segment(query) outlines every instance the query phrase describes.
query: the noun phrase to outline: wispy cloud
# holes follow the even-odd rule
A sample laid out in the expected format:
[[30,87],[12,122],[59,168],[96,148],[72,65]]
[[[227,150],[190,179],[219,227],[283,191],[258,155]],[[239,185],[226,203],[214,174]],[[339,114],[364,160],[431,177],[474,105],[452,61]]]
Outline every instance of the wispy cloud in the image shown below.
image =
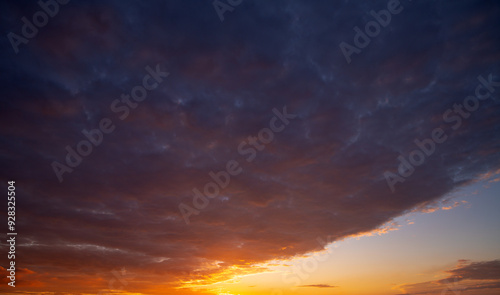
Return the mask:
[[327,284],[313,284],[311,285],[302,285],[297,287],[301,287],[318,288],[335,288],[339,286],[334,286]]
[[399,286],[396,288],[404,291],[404,294],[442,294],[449,291],[449,294],[456,294],[464,291],[481,290],[496,292],[500,292],[500,260],[477,262],[471,262],[467,260],[460,260],[458,264],[455,268],[445,271],[449,275],[446,278],[437,280],[413,284],[407,284]]

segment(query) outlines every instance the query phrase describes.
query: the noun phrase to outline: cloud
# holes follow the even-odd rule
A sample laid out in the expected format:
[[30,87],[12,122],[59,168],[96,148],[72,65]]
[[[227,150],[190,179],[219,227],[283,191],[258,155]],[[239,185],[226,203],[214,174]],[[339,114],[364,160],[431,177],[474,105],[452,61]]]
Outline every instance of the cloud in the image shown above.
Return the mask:
[[[221,24],[210,2],[166,1],[106,1],[71,2],[15,56],[6,40],[1,44],[0,77],[2,88],[0,116],[1,186],[13,178],[19,185],[16,205],[20,215],[17,225],[22,231],[18,261],[44,286],[25,286],[23,292],[62,292],[71,288],[76,292],[91,293],[114,286],[148,294],[170,289],[189,295],[189,289],[174,289],[193,284],[206,284],[266,269],[259,264],[276,259],[287,259],[320,249],[316,238],[330,236],[332,241],[368,232],[388,224],[381,232],[397,228],[390,220],[415,209],[429,207],[446,194],[500,168],[498,150],[500,105],[496,99],[483,100],[478,110],[456,131],[442,121],[442,113],[474,92],[477,76],[492,73],[498,81],[500,44],[497,37],[499,5],[495,3],[414,2],[358,56],[348,66],[338,46],[342,41],[353,41],[353,27],[362,24],[367,11],[384,7],[388,1],[361,3],[293,1],[244,2]],[[450,138],[392,194],[382,174],[397,167],[397,157],[415,149],[414,139],[428,137],[435,127],[442,127]],[[244,170],[187,226],[178,209],[180,203],[192,204],[192,190],[210,182],[209,172],[223,170],[228,160],[237,160]],[[66,148],[86,139],[81,130],[95,129],[102,117],[110,117],[117,127],[79,166],[59,183],[50,165],[54,161],[65,162]],[[143,81],[144,67],[160,63],[171,75],[122,122],[109,108],[110,103]],[[238,151],[238,144],[268,125],[273,110],[285,106],[297,116],[250,164]],[[20,33],[23,15],[32,15],[33,2],[0,3],[1,29]],[[112,272],[125,268],[131,276],[119,281]],[[463,40],[471,40],[475,46],[464,46]]]
[[311,285],[302,285],[297,287],[302,287],[319,288],[335,288],[339,286],[334,286],[327,284],[313,284]]
[[459,265],[455,268],[451,270],[447,271],[453,277],[458,277],[462,279],[481,280],[500,280],[500,260],[487,261],[481,262],[471,262],[462,260]]
[[[440,294],[445,291],[456,292],[471,291],[466,294],[485,294],[484,292],[488,292],[487,294],[493,294],[496,292],[500,291],[500,260],[485,261],[479,262],[471,262],[467,260],[460,260],[458,264],[455,268],[445,271],[450,275],[447,277],[439,280],[413,284],[407,284],[397,287],[401,290],[404,290],[405,294]],[[482,293],[476,293],[475,290],[481,290]]]

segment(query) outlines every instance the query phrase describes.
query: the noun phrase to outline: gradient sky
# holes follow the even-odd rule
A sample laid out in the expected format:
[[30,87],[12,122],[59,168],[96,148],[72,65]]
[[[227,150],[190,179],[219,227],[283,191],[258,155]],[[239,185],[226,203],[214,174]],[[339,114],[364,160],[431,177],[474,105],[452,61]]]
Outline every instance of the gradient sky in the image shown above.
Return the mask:
[[[30,20],[41,9],[37,1],[1,1],[0,112],[0,190],[7,192],[7,181],[16,180],[16,289],[7,285],[8,279],[2,274],[0,294],[128,294],[240,295],[371,294],[500,295],[500,86],[490,87],[490,95],[459,121],[458,113],[443,115],[476,94],[482,78],[500,83],[500,1],[401,1],[390,21],[347,61],[340,47],[342,41],[354,46],[356,30],[375,20],[370,11],[386,10],[392,1],[371,1],[243,0],[220,16],[212,4],[228,1],[75,1],[59,6],[57,13],[15,52],[8,36],[12,32],[22,37],[23,16]],[[114,127],[82,161],[59,179],[53,168],[54,161],[66,165],[67,145],[74,149],[85,137],[82,131],[98,128],[103,117],[109,119]],[[391,189],[386,179],[387,172],[398,173],[399,157],[407,158],[418,148],[414,141],[430,138],[437,127],[446,136],[414,171]],[[202,190],[212,179],[209,172],[225,171],[229,162],[236,161],[242,172],[231,177],[228,185],[186,221],[181,209],[193,208],[193,188]],[[169,73],[144,99],[125,113],[116,111],[111,105],[144,81],[148,67]],[[274,124],[284,127],[251,158],[241,149],[251,147],[249,140]],[[6,275],[8,246],[4,234],[0,268]],[[3,232],[7,233],[7,199],[0,204],[4,217]],[[293,117],[286,122],[275,115],[285,110]]]

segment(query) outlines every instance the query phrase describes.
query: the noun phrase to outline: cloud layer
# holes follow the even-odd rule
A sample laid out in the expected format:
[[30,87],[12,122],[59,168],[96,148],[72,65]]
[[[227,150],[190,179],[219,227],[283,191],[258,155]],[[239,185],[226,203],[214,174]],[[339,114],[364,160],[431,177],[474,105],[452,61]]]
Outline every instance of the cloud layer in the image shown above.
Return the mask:
[[410,295],[423,294],[438,294],[455,293],[457,294],[466,291],[472,291],[474,292],[480,290],[481,294],[497,294],[500,290],[500,260],[473,262],[466,260],[460,260],[458,264],[454,269],[448,270],[449,276],[446,278],[434,281],[415,284],[409,284],[398,287],[406,292],[404,294]]
[[[353,42],[353,26],[361,26],[371,19],[368,11],[386,8],[387,1],[354,2],[250,1],[242,3],[221,22],[209,1],[150,1],[143,3],[120,1],[87,1],[62,5],[60,13],[15,55],[6,38],[2,42],[0,79],[3,91],[0,114],[1,134],[0,152],[2,185],[13,178],[17,184],[18,230],[22,235],[17,262],[27,269],[18,289],[28,292],[60,292],[70,290],[88,292],[111,288],[112,271],[125,268],[130,277],[127,290],[153,294],[155,290],[207,283],[261,270],[253,265],[274,259],[284,259],[321,249],[316,237],[331,236],[333,240],[375,229],[393,218],[438,199],[446,193],[500,167],[499,149],[500,107],[497,88],[493,99],[484,100],[456,131],[441,118],[444,112],[474,93],[480,75],[500,81],[499,3],[487,1],[421,1],[404,4],[404,10],[348,65],[338,46],[342,42]],[[85,138],[81,131],[97,128],[101,118],[111,118],[117,127],[60,184],[50,164],[54,161],[64,162],[68,145],[73,147]],[[209,171],[222,171],[229,160],[237,160],[243,171],[187,225],[178,208],[180,202],[193,206],[192,188],[200,189],[210,180]],[[416,147],[413,140],[428,138],[439,126],[449,138],[391,193],[383,172],[397,170],[399,155],[409,155]],[[109,108],[111,102],[143,82],[145,67],[159,64],[171,75],[122,121]],[[269,125],[275,107],[297,115],[250,163],[238,151],[238,145]],[[31,16],[38,8],[34,2],[0,3],[2,31],[21,33],[21,16]]]

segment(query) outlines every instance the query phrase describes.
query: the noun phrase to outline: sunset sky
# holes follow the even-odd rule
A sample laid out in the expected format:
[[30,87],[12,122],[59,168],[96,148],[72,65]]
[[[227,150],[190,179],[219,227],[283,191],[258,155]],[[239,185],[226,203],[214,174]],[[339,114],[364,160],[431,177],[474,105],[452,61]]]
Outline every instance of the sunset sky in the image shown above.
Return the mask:
[[500,1],[435,1],[209,0],[172,0],[0,1],[0,85],[2,91],[0,113],[0,190],[7,196],[7,181],[16,181],[16,288],[8,286],[7,197],[0,204],[3,216],[0,260],[1,294],[86,295],[95,294],[130,295],[169,294],[192,295],[420,295],[500,295]]

